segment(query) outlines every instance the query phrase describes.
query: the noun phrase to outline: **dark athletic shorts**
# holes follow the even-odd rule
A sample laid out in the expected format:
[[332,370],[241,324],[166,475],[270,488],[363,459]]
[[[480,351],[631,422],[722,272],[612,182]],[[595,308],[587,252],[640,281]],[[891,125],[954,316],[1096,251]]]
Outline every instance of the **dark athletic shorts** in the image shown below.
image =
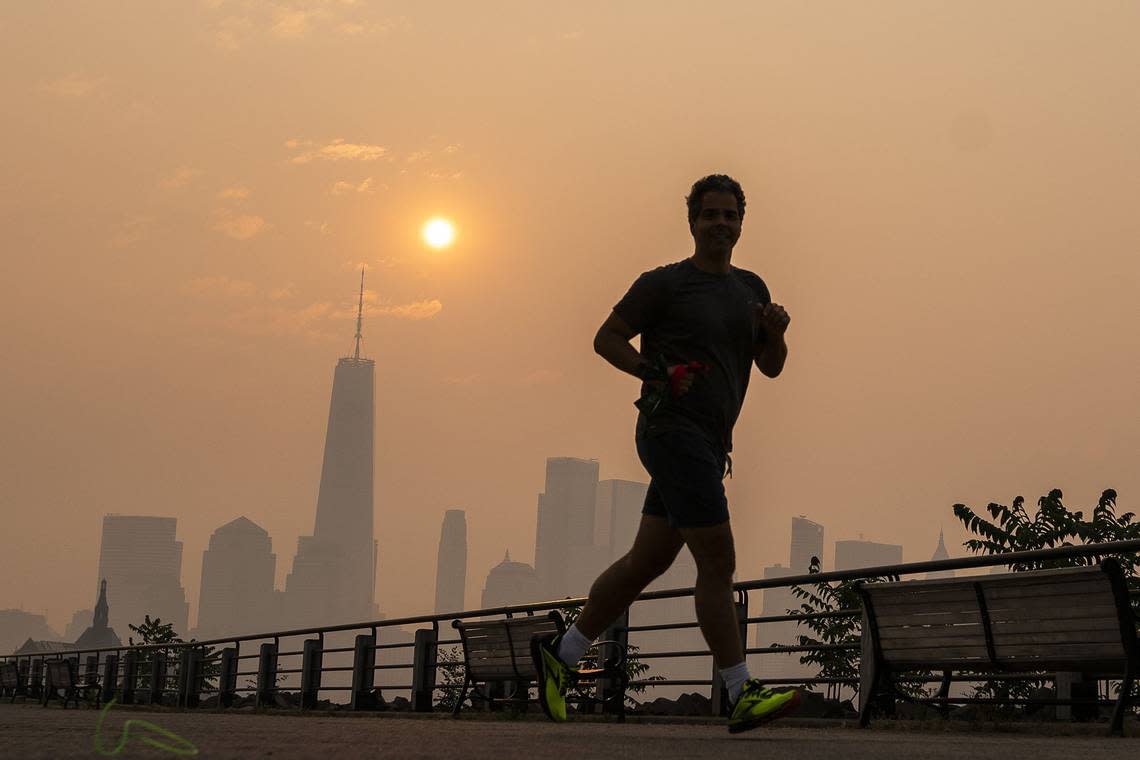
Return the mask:
[[681,528],[718,525],[730,519],[723,483],[726,455],[699,433],[681,430],[668,430],[636,435],[637,453],[651,478],[642,514],[666,517],[671,526]]

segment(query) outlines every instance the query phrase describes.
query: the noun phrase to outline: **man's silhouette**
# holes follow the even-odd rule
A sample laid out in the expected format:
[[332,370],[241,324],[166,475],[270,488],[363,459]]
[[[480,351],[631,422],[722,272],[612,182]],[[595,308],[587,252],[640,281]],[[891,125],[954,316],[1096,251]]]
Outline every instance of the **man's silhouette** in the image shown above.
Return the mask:
[[[769,379],[781,374],[787,355],[785,332],[790,320],[784,308],[772,302],[766,284],[754,273],[731,265],[732,252],[741,232],[746,200],[738,182],[725,175],[711,175],[695,182],[687,199],[689,224],[695,245],[693,256],[641,274],[595,335],[594,350],[618,369],[643,380],[635,438],[639,456],[651,478],[634,546],[596,579],[577,622],[562,636],[533,642],[532,649],[538,671],[540,703],[549,718],[565,721],[565,688],[585,650],[647,585],[669,568],[683,545],[688,545],[697,566],[695,601],[698,622],[726,684],[732,704],[728,730],[744,731],[793,710],[799,701],[798,691],[772,692],[749,677],[733,601],[734,545],[723,481],[731,472],[732,432],[746,393],[753,364]],[[629,340],[641,334],[641,351],[634,349]]]

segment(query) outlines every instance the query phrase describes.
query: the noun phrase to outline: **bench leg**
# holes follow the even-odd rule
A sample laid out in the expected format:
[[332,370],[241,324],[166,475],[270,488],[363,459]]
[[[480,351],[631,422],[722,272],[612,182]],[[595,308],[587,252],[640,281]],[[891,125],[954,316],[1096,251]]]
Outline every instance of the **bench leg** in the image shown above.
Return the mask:
[[[952,674],[950,670],[943,671],[943,677],[938,694],[938,697],[943,700],[947,700],[951,684],[951,678]],[[942,702],[939,707],[941,714],[944,719],[949,718],[950,712],[950,707],[948,703]]]
[[858,727],[867,728],[870,722],[871,712],[877,699],[878,693],[883,676],[877,664],[872,660],[869,664],[869,672],[861,678],[860,690],[861,694]]
[[1123,720],[1126,709],[1130,701],[1130,696],[1134,681],[1134,676],[1133,669],[1129,667],[1121,684],[1120,691],[1120,695],[1115,706],[1110,728],[1110,735],[1116,735],[1123,736]]
[[464,683],[453,707],[452,714],[453,719],[458,717],[463,703],[466,698],[468,687],[471,682],[470,678],[465,678]]

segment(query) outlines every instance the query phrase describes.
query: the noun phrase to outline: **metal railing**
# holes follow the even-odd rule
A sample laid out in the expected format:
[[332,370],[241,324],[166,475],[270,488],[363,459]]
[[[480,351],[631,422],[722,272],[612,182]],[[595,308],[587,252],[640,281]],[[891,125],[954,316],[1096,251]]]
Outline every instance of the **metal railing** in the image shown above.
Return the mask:
[[[176,644],[159,644],[2,656],[0,662],[16,662],[25,691],[38,699],[44,692],[47,659],[74,659],[74,672],[98,682],[104,700],[190,706],[230,707],[245,701],[240,695],[251,695],[256,706],[288,705],[304,709],[317,708],[320,696],[348,692],[348,710],[377,709],[382,692],[409,693],[411,710],[431,711],[440,692],[455,694],[459,688],[445,673],[461,672],[462,664],[448,659],[460,644],[459,638],[440,638],[440,623],[460,619],[531,615],[581,606],[585,598],[569,598],[542,602],[233,636]],[[1071,558],[1093,561],[1110,555],[1140,555],[1140,539],[1021,552],[882,566],[744,581],[734,584],[739,622],[745,636],[749,626],[861,615],[861,609],[749,616],[749,592],[878,577],[903,577],[948,570],[956,571]],[[629,686],[647,688],[702,686],[709,688],[714,714],[724,710],[723,686],[703,640],[699,649],[639,650],[634,656],[652,669],[659,664],[695,658],[706,660],[708,678],[638,678]],[[691,631],[699,626],[693,619],[631,625],[628,609],[603,637],[635,644],[648,634]],[[766,655],[858,649],[859,643],[746,646],[747,655]],[[849,686],[851,679],[804,676],[759,678],[766,684],[802,684],[835,687]],[[644,592],[636,603],[692,597],[693,587]],[[1049,677],[1044,674],[955,677],[955,682]],[[406,626],[421,626],[410,640],[384,642],[387,637],[407,638]],[[451,648],[440,661],[440,651]],[[437,682],[442,669],[445,683]],[[386,674],[406,674],[396,679]]]

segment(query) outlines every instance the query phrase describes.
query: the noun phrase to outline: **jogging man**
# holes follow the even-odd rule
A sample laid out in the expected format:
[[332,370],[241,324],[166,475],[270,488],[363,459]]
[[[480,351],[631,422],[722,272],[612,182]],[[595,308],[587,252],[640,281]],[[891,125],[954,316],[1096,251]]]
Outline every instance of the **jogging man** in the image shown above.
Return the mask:
[[[618,369],[643,380],[635,438],[639,457],[651,477],[640,524],[632,549],[597,578],[578,619],[563,636],[533,641],[532,651],[539,676],[539,700],[551,720],[566,720],[565,689],[586,650],[647,585],[669,568],[683,545],[688,545],[697,566],[695,601],[697,620],[727,687],[731,703],[728,730],[734,734],[793,711],[800,701],[798,691],[772,692],[750,678],[736,619],[732,586],[736,558],[723,480],[731,472],[732,431],[744,400],[753,364],[769,379],[780,375],[787,356],[785,333],[790,320],[784,308],[773,303],[761,277],[731,265],[731,255],[741,231],[746,202],[740,184],[726,175],[711,175],[695,182],[687,199],[689,225],[695,244],[693,256],[641,274],[594,337],[594,350]],[[641,334],[641,351],[634,349],[629,340]]]

